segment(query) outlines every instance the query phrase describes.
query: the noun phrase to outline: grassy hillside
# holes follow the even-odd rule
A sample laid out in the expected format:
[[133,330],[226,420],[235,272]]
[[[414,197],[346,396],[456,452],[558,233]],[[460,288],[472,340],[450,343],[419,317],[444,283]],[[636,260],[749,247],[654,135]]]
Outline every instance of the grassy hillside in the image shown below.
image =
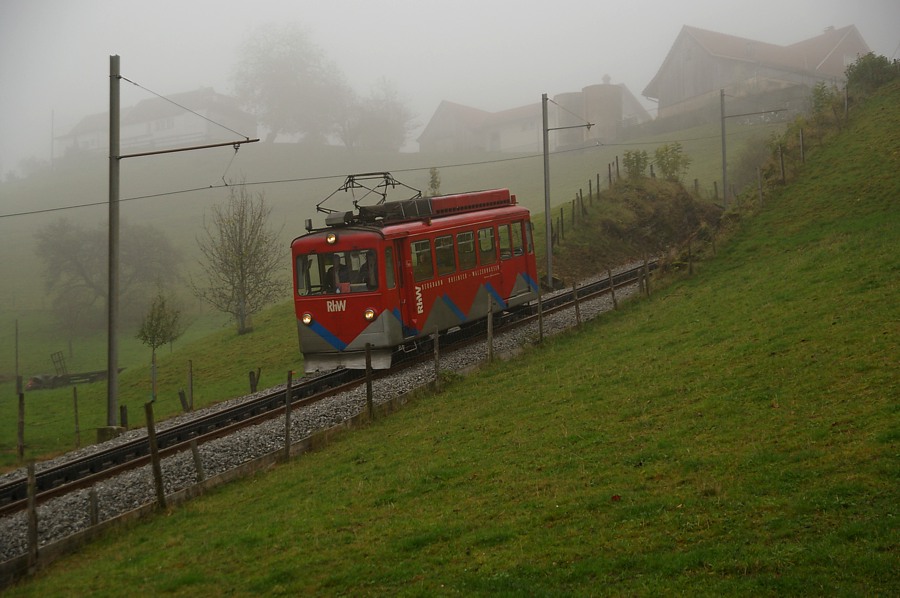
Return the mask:
[[736,227],[731,243],[699,267],[700,275],[671,280],[649,300],[634,303],[531,350],[513,362],[495,364],[386,419],[340,438],[331,446],[104,539],[13,590],[8,595],[118,595],[123,591],[177,595],[428,595],[492,593],[542,595],[900,595],[897,506],[900,502],[900,411],[898,407],[898,308],[900,157],[900,85],[870,100],[836,140],[809,158],[801,179],[773,196]]
[[[507,186],[537,215],[539,246],[543,233],[543,172],[541,155],[475,154],[438,155],[349,153],[341,148],[310,148],[296,145],[259,143],[243,147],[236,156],[230,147],[122,161],[121,220],[153,225],[159,229],[183,255],[182,272],[185,278],[198,272],[196,238],[212,205],[226,202],[229,190],[221,188],[223,178],[253,182],[252,193],[264,193],[273,210],[272,221],[284,225],[281,236],[285,246],[302,231],[305,218],[323,222],[313,207],[338,187],[347,173],[390,170],[398,180],[418,189],[428,189],[429,167],[439,167],[443,193]],[[0,379],[15,372],[15,320],[20,320],[19,370],[27,376],[52,370],[49,354],[68,348],[49,310],[51,304],[45,293],[42,266],[35,256],[35,232],[62,218],[105,233],[107,214],[107,160],[101,155],[85,155],[76,159],[58,162],[54,171],[18,181],[0,183],[0,279],[6,282],[0,286]],[[671,139],[681,139],[694,164],[688,179],[699,177],[704,189],[711,188],[718,171],[719,138],[714,126],[652,139],[640,139],[626,145],[595,147],[551,156],[552,204],[567,202],[599,173],[605,187],[607,165],[626,149],[639,148],[652,152],[656,146]],[[90,370],[105,368],[105,329],[94,338],[76,340],[70,360],[73,369]],[[123,330],[121,363],[130,368],[140,367],[141,347]],[[735,127],[728,137],[736,150],[747,140],[772,127]],[[327,205],[346,208],[349,196],[342,194]],[[185,300],[193,300],[186,283],[181,290]],[[54,210],[17,216],[6,215],[42,210]],[[75,209],[55,210],[68,206],[86,206]],[[167,194],[183,190],[194,190],[188,193]]]
[[[399,180],[419,189],[427,189],[429,167],[439,166],[443,192],[509,186],[535,214],[537,252],[543,254],[543,174],[541,156],[478,155],[350,154],[340,148],[309,148],[302,146],[256,144],[242,148],[236,157],[230,148],[123,161],[121,219],[157,226],[183,254],[183,276],[198,273],[196,238],[211,205],[227,200],[228,190],[207,187],[221,184],[223,175],[252,182],[271,181],[250,188],[265,195],[273,209],[272,222],[285,225],[281,235],[285,245],[302,230],[304,218],[317,216],[313,206],[334,191],[348,172],[391,170]],[[0,471],[18,464],[16,456],[15,329],[19,325],[19,371],[25,376],[53,372],[50,354],[62,350],[70,372],[100,370],[106,367],[106,329],[90,337],[78,337],[70,343],[49,310],[41,266],[34,253],[34,231],[63,218],[102,231],[106,218],[106,160],[100,156],[87,155],[58,163],[54,173],[0,185],[0,214],[99,203],[83,208],[0,218],[0,279],[8,282],[0,287]],[[236,339],[226,318],[194,303],[186,282],[180,290],[189,326],[185,335],[160,356],[160,417],[179,412],[178,390],[187,384],[188,360],[194,361],[196,406],[247,392],[247,371],[263,366],[263,384],[273,384],[298,363],[296,336],[291,317],[261,316],[254,339]],[[717,173],[720,143],[715,127],[705,127],[656,138],[556,154],[551,157],[551,181],[554,204],[565,203],[599,173],[604,187],[607,165],[626,149],[640,148],[649,151],[668,140],[680,139],[694,162],[688,179],[699,177],[705,188]],[[26,412],[26,458],[40,458],[75,446],[72,388],[28,393]],[[119,340],[119,364],[126,368],[121,377],[120,404],[128,406],[131,425],[142,425],[142,405],[149,397],[149,350],[135,339],[133,330],[122,329]],[[101,383],[79,387],[79,421],[84,443],[94,439],[95,428],[106,425],[106,387]],[[734,127],[728,136],[734,149],[773,127]],[[255,347],[255,338],[275,338],[272,347]],[[195,189],[189,193],[164,195],[181,189]],[[332,200],[345,203],[349,198],[342,194]],[[287,314],[285,305],[275,308],[277,314]]]

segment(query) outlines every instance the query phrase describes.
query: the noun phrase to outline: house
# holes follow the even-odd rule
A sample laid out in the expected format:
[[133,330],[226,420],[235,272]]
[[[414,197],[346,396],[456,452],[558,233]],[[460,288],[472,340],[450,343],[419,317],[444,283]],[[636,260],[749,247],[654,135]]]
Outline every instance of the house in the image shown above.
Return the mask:
[[[256,136],[257,124],[255,117],[241,110],[233,98],[217,93],[211,88],[202,88],[197,90],[174,95],[164,98],[157,97],[144,100],[134,106],[120,109],[120,149],[123,154],[139,151],[148,151],[210,143],[224,142]],[[75,151],[108,151],[109,139],[109,113],[101,113],[85,117],[67,134],[56,138],[55,156],[59,157]]]
[[[492,113],[444,100],[440,104],[417,140],[421,152],[489,151],[496,152],[540,152],[543,144],[543,115],[541,102]],[[617,139],[623,127],[648,121],[652,118],[630,91],[623,84],[610,84],[608,77],[604,77],[604,83],[585,87],[580,91],[557,94],[548,106],[549,127],[556,127],[592,123],[592,128],[576,128],[557,131],[550,139],[551,149],[601,142],[609,142]]]
[[[731,98],[744,98],[766,96],[783,99],[808,96],[808,90],[820,82],[838,85],[844,83],[846,67],[870,50],[855,26],[851,25],[840,29],[829,27],[821,35],[787,46],[781,46],[687,26],[683,27],[657,73],[643,91],[643,95],[658,102],[658,119],[687,114],[715,105],[717,110],[721,89]],[[798,88],[804,88],[807,93],[797,94]]]

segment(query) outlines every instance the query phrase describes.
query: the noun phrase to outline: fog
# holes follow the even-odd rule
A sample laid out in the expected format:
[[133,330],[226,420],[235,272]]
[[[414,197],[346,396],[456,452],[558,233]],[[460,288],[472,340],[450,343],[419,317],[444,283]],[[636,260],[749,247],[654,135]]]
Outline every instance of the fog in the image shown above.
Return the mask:
[[[382,76],[393,82],[416,116],[417,127],[405,149],[416,151],[415,139],[443,99],[494,112],[540,101],[540,93],[557,94],[600,82],[607,73],[614,83],[624,83],[637,97],[658,70],[683,24],[771,43],[789,44],[820,34],[825,27],[855,25],[874,52],[890,57],[900,57],[900,2],[893,0],[758,0],[733,2],[718,0],[647,0],[623,3],[598,0],[557,0],[545,3],[498,0],[376,0],[356,1],[260,0],[255,2],[223,0],[2,0],[0,10],[0,177],[17,168],[22,158],[50,159],[53,136],[65,134],[85,115],[107,111],[109,55],[119,54],[123,76],[163,95],[210,86],[220,93],[232,93],[231,74],[240,44],[259,25],[292,21],[301,25],[316,45],[336,64],[356,92],[365,95]],[[121,104],[126,107],[148,97],[146,91],[124,84]]]

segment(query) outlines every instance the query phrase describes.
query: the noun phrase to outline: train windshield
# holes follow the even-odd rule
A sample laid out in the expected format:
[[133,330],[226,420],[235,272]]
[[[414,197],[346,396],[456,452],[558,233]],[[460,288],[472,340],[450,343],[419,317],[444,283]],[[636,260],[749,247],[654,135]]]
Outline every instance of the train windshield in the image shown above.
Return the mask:
[[377,256],[375,250],[353,250],[330,253],[314,253],[296,256],[297,292],[300,296],[374,291],[378,288],[378,269]]

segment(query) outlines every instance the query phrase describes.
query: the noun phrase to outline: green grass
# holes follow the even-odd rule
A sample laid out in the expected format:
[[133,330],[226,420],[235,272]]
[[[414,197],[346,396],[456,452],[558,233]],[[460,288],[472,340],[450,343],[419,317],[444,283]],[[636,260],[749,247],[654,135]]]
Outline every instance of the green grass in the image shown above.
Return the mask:
[[183,507],[117,531],[9,591],[7,595],[119,595],[124,591],[156,595],[671,595],[899,595],[900,414],[898,384],[898,167],[900,163],[900,86],[874,99],[834,143],[809,159],[803,177],[737,224],[716,258],[697,264],[698,276],[674,276],[648,300],[633,303],[530,350],[514,361],[496,363],[372,425],[338,437],[330,447],[216,491]]
[[[288,370],[302,371],[292,305],[285,303],[267,310],[254,319],[255,333],[238,336],[230,322],[217,318],[207,318],[191,327],[186,337],[176,342],[174,352],[165,347],[158,350],[157,361],[158,392],[154,411],[157,421],[176,415],[182,410],[178,392],[188,386],[189,359],[193,373],[194,407],[199,408],[229,398],[249,393],[249,372],[261,368],[260,389],[285,382]],[[74,448],[76,438],[72,387],[26,392],[26,458],[42,458]],[[144,403],[152,398],[149,349],[130,339],[127,348],[123,347],[121,360],[139,364],[120,373],[119,405],[127,408],[129,428],[145,426]],[[107,389],[105,381],[77,386],[79,419],[82,445],[96,442],[96,428],[107,426]],[[17,465],[16,446],[17,405],[14,383],[0,384],[0,468],[11,469]],[[106,357],[104,347],[97,347],[97,354]]]

